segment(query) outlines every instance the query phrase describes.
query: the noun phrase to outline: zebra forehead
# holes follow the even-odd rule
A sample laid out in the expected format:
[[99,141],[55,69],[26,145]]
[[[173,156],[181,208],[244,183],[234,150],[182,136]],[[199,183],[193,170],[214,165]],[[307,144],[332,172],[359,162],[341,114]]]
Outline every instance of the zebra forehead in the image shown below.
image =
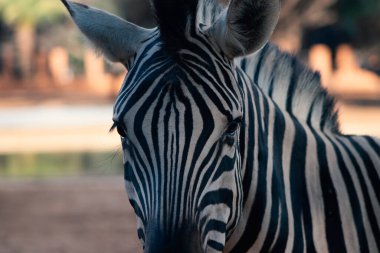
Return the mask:
[[[172,103],[176,105],[182,104],[182,106],[195,107],[206,110],[210,109],[214,112],[220,112],[228,118],[228,120],[241,116],[240,92],[231,69],[211,62],[208,66],[211,70],[203,68],[207,59],[197,60],[199,59],[188,59],[179,63],[167,56],[161,49],[156,47],[155,51],[147,62],[144,61],[144,55],[136,58],[136,62],[130,70],[116,101],[114,111],[115,112],[114,119],[121,118],[129,111],[138,110],[142,107],[151,107],[153,103]],[[183,52],[183,58],[187,56],[188,52]]]
[[[115,105],[113,118],[115,122],[127,122],[131,123],[137,120],[141,123],[148,118],[152,118],[158,115],[166,115],[166,121],[172,120],[177,117],[183,120],[189,119],[189,122],[194,123],[194,126],[212,120],[224,125],[233,120],[242,116],[242,110],[239,101],[236,97],[230,96],[225,92],[214,90],[209,87],[205,87],[199,84],[195,83],[190,84],[179,78],[174,78],[169,80],[165,80],[163,84],[158,83],[155,85],[150,85],[142,91],[137,90],[133,92],[127,93],[120,95]],[[165,121],[161,117],[160,122]]]
[[170,52],[176,52],[182,45],[186,40],[185,31],[191,29],[195,27],[196,14],[198,2],[198,0],[179,0],[175,1],[159,0],[152,0],[153,7],[156,15],[157,22],[160,28],[163,39],[166,47]]

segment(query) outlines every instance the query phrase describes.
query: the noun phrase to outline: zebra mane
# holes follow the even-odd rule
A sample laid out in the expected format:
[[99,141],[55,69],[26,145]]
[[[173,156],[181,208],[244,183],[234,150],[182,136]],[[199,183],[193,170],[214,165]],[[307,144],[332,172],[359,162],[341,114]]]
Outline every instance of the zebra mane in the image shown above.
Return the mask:
[[[326,89],[322,87],[319,74],[312,71],[295,57],[281,51],[277,47],[269,43],[262,49],[256,53],[236,60],[238,66],[240,66],[251,79],[257,85],[283,110],[285,110],[299,120],[315,128],[323,130],[329,130],[336,133],[340,133],[338,119],[338,111],[336,107],[335,99],[327,93]],[[207,25],[211,25],[222,11],[227,0],[200,0],[197,16],[199,22]]]
[[155,13],[156,21],[160,29],[161,36],[165,45],[169,51],[175,52],[180,49],[183,44],[186,40],[186,31],[190,31],[195,28],[198,2],[198,0],[151,0],[152,5]]
[[310,126],[317,129],[330,131],[336,133],[340,133],[338,118],[338,112],[336,105],[335,98],[328,94],[327,90],[321,85],[320,77],[319,73],[314,72],[304,65],[295,57],[281,51],[274,45],[269,43],[262,49],[256,53],[237,60],[237,65],[241,67],[254,83],[260,87],[262,91],[274,100],[280,108],[287,111],[301,122],[305,122]]

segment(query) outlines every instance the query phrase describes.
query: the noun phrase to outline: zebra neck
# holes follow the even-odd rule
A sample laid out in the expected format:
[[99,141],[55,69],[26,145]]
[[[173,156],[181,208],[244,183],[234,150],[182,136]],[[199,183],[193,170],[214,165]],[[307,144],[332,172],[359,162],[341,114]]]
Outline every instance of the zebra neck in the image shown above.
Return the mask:
[[[242,129],[241,133],[242,165],[242,177],[252,179],[252,173],[259,173],[256,177],[257,180],[261,173],[266,172],[280,177],[274,180],[280,180],[282,174],[288,172],[289,168],[297,165],[300,171],[305,169],[305,160],[295,163],[297,158],[305,157],[307,135],[314,133],[319,136],[322,135],[329,135],[329,133],[325,133],[318,129],[311,128],[307,123],[300,121],[293,115],[279,107],[273,100],[256,85],[252,85],[248,77],[244,77],[243,90],[245,105],[244,104],[245,125]],[[281,182],[272,182],[281,185]]]
[[[268,238],[262,238],[266,229],[273,228],[277,229],[274,233],[276,241],[286,241],[288,224],[290,215],[288,211],[292,204],[291,198],[298,198],[302,202],[304,192],[300,192],[298,196],[287,196],[286,187],[290,187],[290,177],[299,176],[299,184],[304,184],[305,162],[301,158],[306,150],[305,146],[301,148],[292,145],[299,141],[299,145],[306,145],[300,140],[296,140],[296,134],[305,133],[304,126],[288,113],[282,110],[265,94],[255,85],[247,85],[244,89],[245,101],[245,125],[241,130],[242,166],[243,190],[243,212],[242,219],[231,239],[230,245],[239,244],[239,248],[248,248],[253,244],[259,249],[272,246],[263,244],[269,243]],[[297,175],[290,171],[290,166],[297,166]],[[276,214],[268,217],[269,210],[275,210]],[[248,229],[250,233],[244,233]]]
[[328,94],[321,84],[320,78],[319,74],[313,72],[305,66],[293,56],[280,51],[275,45],[269,43],[256,53],[236,60],[236,64],[253,82],[257,86],[278,105],[281,110],[285,111],[310,127],[321,129],[322,131],[340,133],[337,115],[338,111],[335,105],[335,99]]

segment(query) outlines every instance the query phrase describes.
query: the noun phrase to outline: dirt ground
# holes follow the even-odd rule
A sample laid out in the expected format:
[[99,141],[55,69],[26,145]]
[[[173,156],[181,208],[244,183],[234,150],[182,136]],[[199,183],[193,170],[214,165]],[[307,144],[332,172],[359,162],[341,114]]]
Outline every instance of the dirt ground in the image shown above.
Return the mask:
[[142,252],[135,231],[135,219],[133,210],[130,208],[124,188],[122,176],[92,178],[88,177],[25,181],[6,181],[0,180],[0,253],[109,253],[126,253],[130,252],[137,253]]

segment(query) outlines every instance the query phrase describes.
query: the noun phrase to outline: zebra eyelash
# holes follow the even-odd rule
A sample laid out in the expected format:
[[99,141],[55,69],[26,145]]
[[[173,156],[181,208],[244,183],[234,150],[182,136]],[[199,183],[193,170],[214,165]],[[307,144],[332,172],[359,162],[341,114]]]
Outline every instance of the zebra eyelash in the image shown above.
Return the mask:
[[115,130],[117,126],[116,122],[115,121],[109,130],[109,133],[115,132],[113,131]]
[[126,138],[127,136],[125,129],[117,122],[114,122],[109,131],[110,133],[114,131],[116,129],[118,133],[121,137]]

